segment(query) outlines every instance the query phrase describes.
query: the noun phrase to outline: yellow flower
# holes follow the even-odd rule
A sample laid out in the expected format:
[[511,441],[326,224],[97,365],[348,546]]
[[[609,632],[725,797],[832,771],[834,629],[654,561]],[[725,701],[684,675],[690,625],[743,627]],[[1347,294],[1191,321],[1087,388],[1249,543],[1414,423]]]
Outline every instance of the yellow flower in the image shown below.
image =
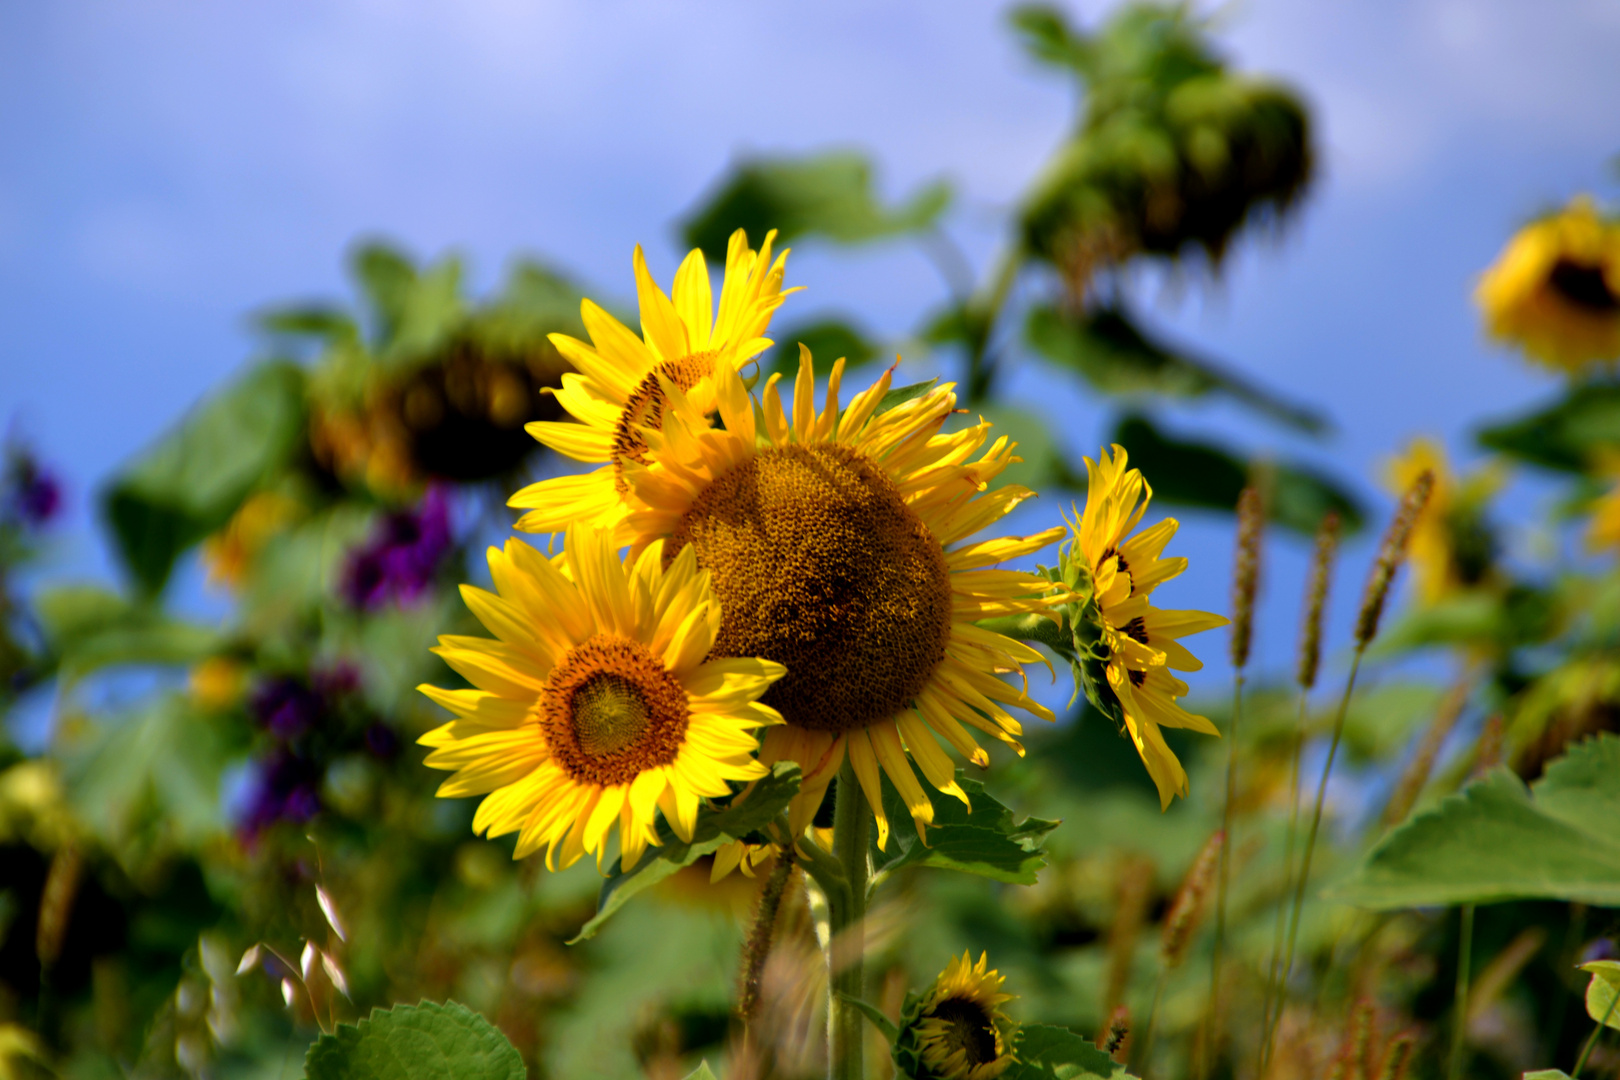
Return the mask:
[[896,1044],[896,1057],[902,1059],[916,1057],[918,1062],[902,1062],[914,1067],[915,1075],[932,1080],[995,1080],[1015,1061],[1014,1045],[1018,1027],[999,1007],[1014,997],[999,991],[1004,981],[995,970],[987,970],[987,955],[982,953],[976,966],[966,952],[951,962],[916,1006],[903,1017],[903,1030]]
[[1190,689],[1169,671],[1198,671],[1203,665],[1177,639],[1227,624],[1226,617],[1201,611],[1156,609],[1149,604],[1149,594],[1158,586],[1186,570],[1185,557],[1161,558],[1179,523],[1170,518],[1130,536],[1145,514],[1153,493],[1138,469],[1127,469],[1127,452],[1117,444],[1094,460],[1087,458],[1088,490],[1085,509],[1072,524],[1074,531],[1067,558],[1081,562],[1091,580],[1106,664],[1106,684],[1120,705],[1120,717],[1157,788],[1164,809],[1176,794],[1188,794],[1187,774],[1159,731],[1164,727],[1183,728],[1218,736],[1219,732],[1207,718],[1191,714],[1175,703]]
[[418,689],[459,717],[422,737],[431,767],[456,771],[437,792],[442,798],[487,794],[474,819],[474,829],[492,837],[518,831],[517,858],[546,847],[548,867],[569,866],[587,851],[604,863],[608,830],[617,822],[623,867],[633,866],[656,837],[655,808],[682,839],[691,839],[701,799],[730,795],[729,781],[753,781],[767,772],[752,756],[759,745],[753,729],[781,722],[778,712],[756,700],[783,672],[781,665],[751,658],[708,659],[722,618],[714,591],[690,552],[679,554],[665,568],[661,546],[653,544],[632,561],[621,563],[608,533],[579,526],[568,531],[564,553],[551,560],[517,539],[488,553],[497,595],[467,585],[461,590],[468,606],[497,637],[443,636],[436,652],[474,688],[450,691],[425,684]]
[[761,762],[796,761],[805,779],[789,813],[793,836],[807,828],[846,752],[878,823],[878,844],[886,846],[889,824],[881,802],[880,766],[904,800],[921,834],[933,815],[932,803],[913,773],[907,751],[934,788],[967,801],[937,735],[981,767],[989,759],[962,725],[976,727],[1016,748],[1021,727],[1002,705],[1011,704],[1051,720],[1051,712],[996,676],[1041,659],[1030,647],[973,625],[991,616],[1049,611],[1055,586],[1034,575],[989,567],[1056,542],[1063,530],[954,546],[1003,516],[1032,493],[1021,487],[985,488],[1016,458],[1004,437],[973,462],[991,427],[982,422],[950,435],[939,433],[957,400],[946,386],[879,413],[891,373],[839,411],[842,360],[833,366],[824,411],[815,412],[813,364],[803,347],[790,420],[771,377],[758,416],[735,369],[720,370],[714,385],[723,429],[712,428],[700,408],[665,379],[670,401],[661,432],[651,434],[653,464],[625,468],[637,508],[627,520],[637,549],[664,538],[672,551],[695,550],[698,565],[712,572],[724,614],[715,647],[718,656],[762,656],[787,665],[788,673],[766,696],[787,722],[765,735]]
[[1596,499],[1591,508],[1592,515],[1585,537],[1588,549],[1594,551],[1620,548],[1620,455],[1611,450],[1599,454],[1594,464],[1594,471],[1606,477],[1611,485],[1610,490]]
[[219,712],[231,708],[241,701],[246,688],[247,670],[239,660],[223,656],[214,656],[206,659],[193,666],[188,673],[188,688],[194,701],[207,710]]
[[1419,437],[1411,440],[1404,452],[1388,462],[1385,470],[1386,488],[1398,495],[1407,492],[1424,470],[1431,470],[1434,477],[1432,493],[1412,532],[1407,551],[1412,568],[1415,588],[1423,604],[1433,604],[1460,587],[1461,583],[1453,567],[1451,545],[1446,523],[1452,508],[1455,492],[1455,482],[1442,447],[1433,439]]
[[782,290],[787,250],[771,262],[772,230],[757,254],[748,247],[745,233],[739,229],[731,236],[717,315],[714,311],[708,269],[701,250],[693,249],[677,271],[670,297],[652,279],[639,246],[635,249],[634,264],[643,333],[641,338],[590,300],[582,300],[581,311],[592,345],[555,333],[550,339],[578,371],[564,375],[556,398],[579,423],[534,422],[526,429],[542,443],[577,461],[606,464],[593,472],[540,481],[519,491],[508,504],[526,511],[516,528],[534,532],[556,532],[577,521],[612,529],[624,521],[625,465],[646,461],[646,429],[658,427],[666,404],[660,381],[664,379],[690,394],[704,412],[713,410],[711,380],[718,371],[735,371],[773,343],[764,336],[772,315],[790,290]]
[[1620,360],[1620,224],[1601,218],[1589,197],[1578,197],[1563,210],[1520,229],[1481,278],[1474,297],[1485,313],[1489,334],[1519,345],[1531,358],[1574,373],[1592,364]]
[[209,583],[238,588],[244,581],[258,555],[272,538],[301,516],[303,508],[296,500],[274,491],[263,491],[250,495],[222,529],[204,541],[201,554]]

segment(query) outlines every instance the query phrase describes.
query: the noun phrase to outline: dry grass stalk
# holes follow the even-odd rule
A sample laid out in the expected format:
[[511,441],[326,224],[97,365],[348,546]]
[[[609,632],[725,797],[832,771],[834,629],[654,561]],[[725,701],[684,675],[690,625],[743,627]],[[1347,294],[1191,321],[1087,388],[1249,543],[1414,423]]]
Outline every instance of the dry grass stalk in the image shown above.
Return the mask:
[[1472,693],[1479,669],[1478,664],[1470,663],[1442,700],[1428,728],[1396,786],[1382,814],[1381,825],[1387,829],[1405,820],[1420,796],[1432,772],[1433,766],[1444,743],[1454,729],[1463,712]]
[[1194,861],[1176,894],[1164,921],[1161,939],[1161,955],[1166,970],[1174,970],[1184,962],[1191,944],[1203,919],[1207,913],[1209,896],[1225,840],[1225,833],[1218,830],[1210,836]]
[[1237,542],[1233,582],[1231,652],[1233,667],[1241,669],[1246,666],[1251,649],[1254,607],[1259,582],[1260,552],[1265,513],[1263,499],[1258,488],[1252,485],[1243,489],[1237,504]]
[[1151,861],[1141,856],[1129,856],[1121,859],[1115,885],[1116,906],[1108,940],[1109,966],[1102,1011],[1107,1016],[1122,1004],[1129,983],[1138,940],[1152,897],[1154,881],[1154,867]]
[[1432,470],[1424,470],[1404,495],[1399,508],[1384,536],[1376,562],[1369,577],[1356,624],[1355,638],[1358,648],[1363,648],[1375,637],[1393,580],[1405,558],[1413,530],[1432,493],[1435,480]]
[[1296,675],[1299,686],[1307,690],[1314,687],[1320,666],[1322,626],[1342,522],[1338,512],[1330,510],[1323,518],[1318,528],[1306,592],[1306,607],[1301,639],[1301,647]]

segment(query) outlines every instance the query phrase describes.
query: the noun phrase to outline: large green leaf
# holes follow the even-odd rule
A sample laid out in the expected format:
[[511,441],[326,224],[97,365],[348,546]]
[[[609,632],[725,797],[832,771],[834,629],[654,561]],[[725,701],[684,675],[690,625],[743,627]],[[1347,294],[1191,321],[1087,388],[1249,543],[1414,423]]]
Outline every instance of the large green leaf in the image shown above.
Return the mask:
[[773,773],[757,782],[746,798],[723,808],[706,808],[700,811],[691,842],[681,841],[663,820],[658,823],[660,845],[648,849],[634,867],[626,870],[620,862],[602,884],[596,915],[583,926],[570,944],[593,937],[610,916],[636,895],[727,843],[759,832],[782,812],[800,787],[800,767],[794,762],[780,762],[774,768]]
[[[1128,449],[1131,465],[1140,468],[1153,488],[1155,496],[1164,502],[1232,511],[1251,471],[1235,456],[1218,445],[1169,437],[1142,415],[1127,415],[1120,422],[1111,439]],[[1337,510],[1346,533],[1360,529],[1365,518],[1359,504],[1343,486],[1307,466],[1275,462],[1268,464],[1272,486],[1268,504],[1271,521],[1302,534],[1313,536],[1327,510]],[[1083,488],[1084,476],[1074,475],[1070,482]]]
[[1245,378],[1210,361],[1197,358],[1144,332],[1129,313],[1115,306],[1074,316],[1043,304],[1031,310],[1024,330],[1031,346],[1047,358],[1082,375],[1093,387],[1107,394],[1123,396],[1157,395],[1185,399],[1201,398],[1213,393],[1227,396],[1272,419],[1302,431],[1318,434],[1328,430],[1328,421],[1318,412],[1285,400]]
[[262,480],[287,463],[301,446],[304,429],[304,374],[297,366],[273,361],[254,368],[223,391],[202,403],[122,473],[105,493],[103,506],[122,561],[143,591],[160,592],[180,554],[226,523],[247,495]]
[[218,630],[172,618],[150,601],[133,602],[116,593],[92,584],[58,586],[41,592],[36,599],[36,610],[50,650],[57,659],[65,677],[73,678],[103,667],[128,664],[190,664],[215,653],[222,641]]
[[1620,836],[1613,823],[1620,818],[1620,737],[1604,734],[1576,745],[1529,790],[1507,769],[1499,768],[1395,829],[1371,850],[1355,873],[1330,894],[1334,898],[1378,909],[1494,902],[1518,899],[1552,899],[1620,907]]
[[897,207],[884,208],[873,191],[871,162],[857,152],[835,152],[795,158],[760,158],[739,162],[702,204],[691,212],[681,226],[687,245],[701,248],[710,259],[724,260],[730,235],[738,228],[746,229],[751,243],[757,246],[771,228],[778,230],[781,244],[801,236],[818,235],[843,243],[857,243],[930,227],[949,202],[950,191],[942,182],[928,185]]
[[883,780],[883,807],[891,826],[886,850],[878,848],[875,829],[872,838],[871,855],[874,874],[885,874],[912,865],[951,869],[1010,883],[1035,884],[1037,871],[1046,865],[1041,842],[1060,822],[1031,818],[1016,820],[1011,810],[986,792],[981,782],[968,778],[958,769],[957,780],[972,804],[971,810],[958,799],[935,792],[931,794],[935,820],[927,828],[926,845],[911,824],[911,813],[885,776]]
[[1125,1068],[1091,1042],[1065,1027],[1040,1024],[1028,1024],[1021,1027],[1016,1051],[1017,1060],[1004,1075],[1009,1080],[1040,1080],[1047,1077],[1056,1080],[1123,1080],[1130,1076]]
[[1599,383],[1573,386],[1562,399],[1527,416],[1486,427],[1477,435],[1481,444],[1529,463],[1557,470],[1580,472],[1588,468],[1600,450],[1620,448],[1620,386]]
[[455,1002],[440,1004],[425,1001],[415,1006],[401,1005],[388,1010],[377,1009],[356,1025],[340,1024],[333,1034],[323,1034],[310,1048],[305,1059],[306,1080],[526,1080],[527,1074],[521,1055],[498,1029],[477,1013]]

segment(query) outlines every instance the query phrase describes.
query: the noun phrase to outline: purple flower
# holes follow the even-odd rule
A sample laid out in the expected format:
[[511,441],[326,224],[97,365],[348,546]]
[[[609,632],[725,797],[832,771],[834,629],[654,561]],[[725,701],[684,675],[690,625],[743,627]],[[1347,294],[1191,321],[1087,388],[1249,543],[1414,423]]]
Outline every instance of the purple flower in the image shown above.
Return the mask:
[[448,503],[442,489],[430,489],[416,510],[390,514],[381,522],[373,538],[365,545],[351,553],[343,579],[342,594],[351,606],[364,610],[374,610],[392,602],[404,604],[417,600],[430,585],[442,561],[452,546]]
[[1620,957],[1620,950],[1613,939],[1607,938],[1597,938],[1587,944],[1580,956],[1578,964],[1585,964],[1605,960],[1612,960]]
[[261,684],[255,689],[250,704],[251,713],[263,728],[281,740],[293,739],[314,727],[323,711],[322,700],[294,678],[280,677]]
[[385,723],[378,721],[368,726],[364,736],[366,748],[374,757],[385,760],[393,758],[397,754],[399,747],[399,739],[395,732]]
[[256,765],[240,828],[245,837],[252,839],[280,821],[303,822],[310,820],[321,809],[318,791],[319,773],[313,762],[282,750],[269,759]]
[[4,511],[6,516],[12,518],[28,528],[41,528],[56,516],[61,507],[62,493],[59,481],[48,471],[27,450],[14,446],[10,449],[7,473],[5,478]]

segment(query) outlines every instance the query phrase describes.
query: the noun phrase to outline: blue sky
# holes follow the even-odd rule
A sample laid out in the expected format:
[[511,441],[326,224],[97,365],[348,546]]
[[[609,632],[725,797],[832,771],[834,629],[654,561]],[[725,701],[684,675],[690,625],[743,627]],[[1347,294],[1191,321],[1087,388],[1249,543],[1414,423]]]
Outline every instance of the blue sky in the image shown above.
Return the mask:
[[[74,502],[56,574],[113,574],[92,523],[92,495],[116,467],[255,353],[245,314],[271,301],[343,294],[342,254],[357,235],[382,233],[427,256],[457,247],[487,285],[513,253],[537,252],[619,298],[630,294],[629,251],[639,241],[665,279],[679,258],[672,225],[736,154],[867,147],[891,196],[943,175],[960,193],[948,227],[982,268],[993,255],[1012,203],[1073,120],[1070,88],[1020,55],[998,5],[957,3],[470,3],[357,0],[219,6],[152,0],[138,5],[4,4],[0,22],[0,422],[16,423],[66,475]],[[1432,432],[1465,455],[1472,427],[1556,392],[1556,383],[1483,343],[1468,297],[1471,282],[1519,221],[1581,190],[1618,195],[1609,162],[1620,148],[1620,8],[1606,0],[1476,3],[1436,0],[1329,5],[1298,0],[1253,0],[1223,9],[1227,49],[1240,65],[1291,79],[1315,106],[1322,138],[1323,182],[1292,229],[1239,250],[1220,286],[1144,287],[1155,323],[1293,397],[1328,407],[1340,426],[1330,442],[1306,445],[1216,404],[1172,413],[1177,431],[1224,434],[1247,448],[1274,446],[1330,465],[1372,497],[1379,460],[1411,433]],[[844,250],[807,242],[789,263],[800,310],[841,309],[898,336],[945,293],[929,261],[907,244]],[[1078,450],[1094,449],[1110,413],[1073,386],[1026,371],[1008,386]],[[1223,608],[1231,545],[1225,524],[1191,519],[1182,543],[1197,565],[1170,604]],[[1261,654],[1282,663],[1292,638],[1303,545],[1278,543]],[[1353,591],[1366,562],[1358,548],[1340,595]],[[1107,8],[1088,2],[1070,7],[1086,23]],[[1522,486],[1517,505],[1533,506],[1537,489]]]

